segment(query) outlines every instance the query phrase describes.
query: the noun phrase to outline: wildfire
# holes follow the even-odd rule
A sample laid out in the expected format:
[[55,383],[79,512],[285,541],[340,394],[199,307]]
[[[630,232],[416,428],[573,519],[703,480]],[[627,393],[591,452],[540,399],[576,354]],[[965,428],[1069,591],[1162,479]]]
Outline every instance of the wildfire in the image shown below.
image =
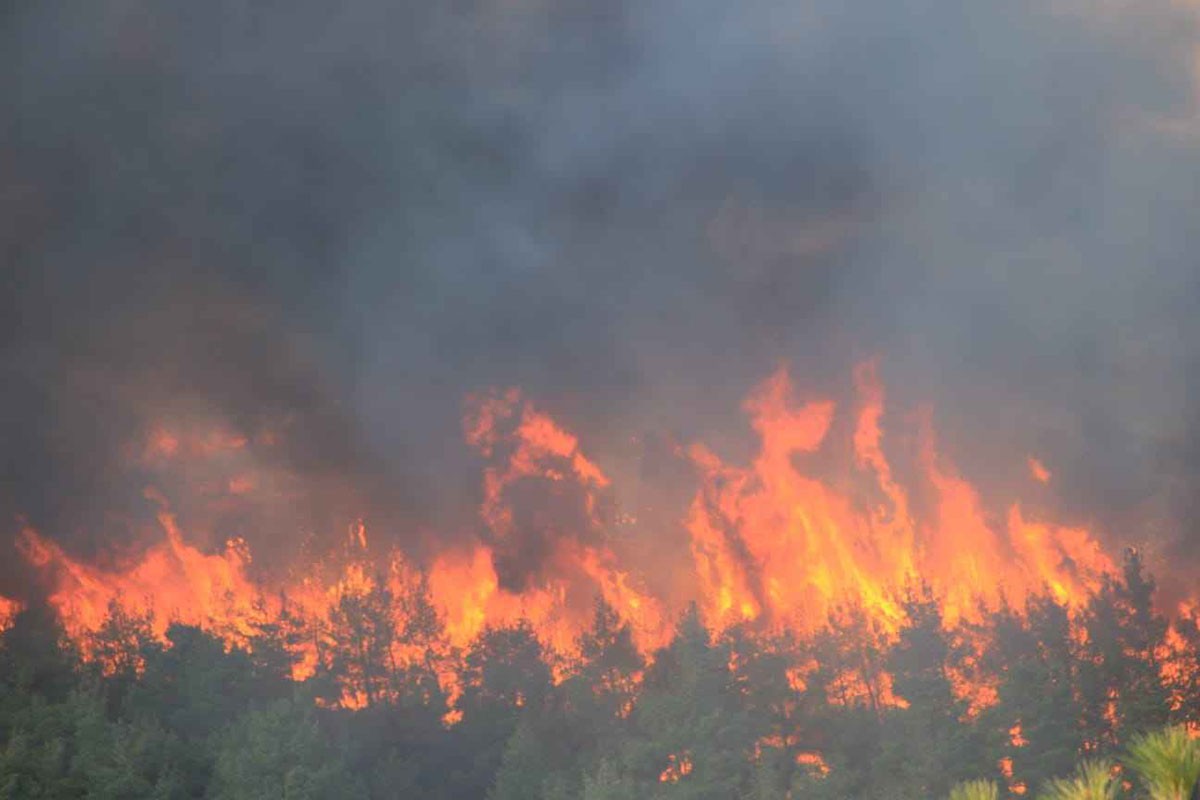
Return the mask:
[[795,757],[795,762],[806,767],[814,774],[823,777],[829,774],[830,768],[820,753],[808,751],[798,753]]
[[0,632],[6,630],[11,624],[13,618],[20,610],[21,606],[17,601],[1,596],[0,597]]
[[138,562],[121,571],[107,571],[73,560],[55,543],[28,526],[19,533],[18,546],[28,560],[51,575],[55,586],[49,598],[61,616],[68,633],[81,641],[102,626],[111,606],[115,603],[136,614],[150,616],[155,632],[161,635],[172,621],[211,627],[233,642],[241,642],[249,632],[249,621],[279,612],[266,603],[263,592],[246,575],[249,554],[243,542],[230,540],[221,554],[206,555],[187,543],[172,514],[164,507],[157,516],[165,539],[146,551]]
[[[233,538],[217,553],[200,549],[159,491],[146,492],[157,507],[158,541],[126,565],[103,568],[77,561],[51,539],[28,527],[19,533],[19,550],[48,580],[50,601],[61,615],[69,634],[86,644],[115,604],[149,618],[158,637],[175,621],[202,626],[236,646],[247,646],[263,624],[295,620],[320,631],[345,598],[368,598],[386,589],[395,625],[408,624],[414,604],[397,600],[423,590],[444,625],[443,652],[466,647],[486,628],[527,621],[546,647],[568,654],[590,622],[595,599],[600,597],[631,625],[638,645],[648,653],[669,639],[673,622],[689,602],[696,602],[714,632],[742,623],[765,632],[813,633],[837,622],[848,608],[882,636],[893,635],[905,622],[905,598],[922,586],[940,601],[942,622],[950,629],[1005,601],[1019,609],[1027,597],[1045,592],[1072,608],[1084,603],[1114,566],[1090,532],[1035,519],[1014,501],[1000,521],[989,518],[981,495],[938,450],[927,411],[913,436],[893,442],[887,438],[885,392],[873,361],[855,370],[857,400],[843,408],[825,398],[798,402],[790,373],[781,368],[750,393],[743,407],[759,447],[747,464],[734,463],[699,442],[680,450],[699,483],[675,533],[686,543],[688,586],[665,591],[649,580],[659,565],[639,562],[619,546],[613,531],[635,515],[619,510],[620,486],[584,449],[580,439],[513,389],[486,392],[467,398],[463,437],[483,461],[479,536],[457,535],[420,565],[399,552],[372,556],[363,522],[351,524],[345,553],[337,560],[306,565],[286,579],[267,581],[252,573],[249,547]],[[273,442],[220,429],[210,433],[156,427],[130,453],[142,468],[175,460],[215,458]],[[888,675],[845,675],[835,686],[849,702],[904,703],[891,693]],[[320,660],[321,640],[315,633],[296,644],[295,678],[312,675]],[[230,496],[254,495],[259,485],[239,460],[218,484]],[[519,499],[533,493],[557,497],[570,519],[524,510]],[[969,676],[959,676],[962,694],[986,706],[992,691]],[[845,468],[818,476],[801,467],[819,452]],[[530,525],[538,529],[536,564],[523,561]],[[1044,484],[1050,473],[1031,457],[1030,474]],[[14,603],[2,601],[0,624],[13,613]],[[400,648],[392,654],[400,662],[416,656]],[[671,774],[686,775],[682,759]]]
[[665,783],[676,783],[691,773],[693,769],[693,764],[690,753],[686,752],[679,754],[670,754],[668,757],[668,763],[659,776],[659,781]]
[[1087,531],[1027,520],[1018,503],[1011,504],[1004,527],[987,522],[978,492],[938,453],[928,424],[923,425],[916,460],[922,490],[932,495],[933,514],[927,520],[914,519],[909,491],[899,485],[881,448],[884,393],[870,362],[857,370],[861,400],[853,442],[855,462],[863,482],[873,479],[881,501],[864,510],[833,483],[811,477],[797,470],[795,457],[817,451],[825,442],[836,412],[832,402],[794,403],[790,375],[782,369],[754,392],[744,405],[762,445],[749,467],[729,466],[701,445],[690,451],[705,480],[687,518],[708,621],[716,628],[763,617],[776,626],[809,631],[824,624],[838,605],[850,604],[866,608],[874,620],[893,631],[903,620],[902,593],[918,581],[927,583],[944,602],[943,615],[949,625],[974,617],[981,606],[994,607],[1004,598],[1019,605],[1027,596],[1049,590],[1063,603],[1081,605],[1114,565]]

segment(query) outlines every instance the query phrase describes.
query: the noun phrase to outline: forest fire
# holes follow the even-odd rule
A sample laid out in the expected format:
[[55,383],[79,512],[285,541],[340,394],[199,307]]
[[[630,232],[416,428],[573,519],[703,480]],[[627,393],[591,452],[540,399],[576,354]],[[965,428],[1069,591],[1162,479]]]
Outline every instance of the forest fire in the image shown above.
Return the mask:
[[[422,562],[396,548],[382,552],[362,519],[350,521],[338,547],[295,563],[281,580],[257,573],[247,542],[235,537],[214,553],[200,549],[189,532],[160,488],[146,487],[145,496],[156,508],[157,541],[127,563],[98,566],[76,559],[50,538],[27,526],[19,533],[19,551],[47,582],[47,598],[82,654],[113,678],[145,661],[128,648],[177,645],[179,624],[205,630],[231,652],[283,654],[291,681],[317,686],[316,707],[351,711],[378,707],[410,691],[440,713],[440,725],[457,730],[487,681],[481,646],[542,666],[548,682],[572,687],[590,658],[604,658],[620,625],[641,665],[605,666],[588,691],[613,698],[610,714],[633,724],[643,684],[654,685],[679,666],[670,653],[698,635],[727,649],[721,667],[748,703],[771,686],[790,697],[767,706],[778,720],[762,730],[748,759],[757,764],[784,753],[791,770],[806,780],[838,781],[828,737],[790,722],[816,699],[842,714],[865,713],[882,725],[895,713],[919,715],[939,695],[938,724],[996,728],[998,778],[1017,796],[1042,769],[1030,755],[1045,738],[1014,691],[1014,675],[1081,684],[1072,694],[1095,693],[1095,731],[1076,743],[1083,753],[1111,744],[1128,723],[1123,676],[1087,687],[1087,670],[1115,648],[1151,670],[1166,712],[1188,721],[1200,701],[1200,626],[1184,606],[1156,643],[1107,638],[1099,624],[1156,625],[1139,568],[1120,567],[1087,530],[1038,519],[1015,501],[1000,511],[938,451],[927,409],[914,415],[916,432],[885,451],[885,392],[873,360],[855,369],[855,399],[841,408],[826,400],[801,401],[789,371],[780,369],[752,390],[743,405],[758,446],[746,465],[723,458],[702,443],[677,448],[675,457],[695,475],[695,491],[679,514],[683,586],[658,564],[639,562],[621,527],[620,483],[585,452],[580,440],[514,388],[467,397],[461,430],[483,464],[476,535],[451,537]],[[155,426],[143,446],[129,448],[140,466],[214,461],[201,496],[216,504],[253,498],[261,482],[239,455],[263,438]],[[654,763],[652,776],[660,786],[688,781],[711,760],[681,746]],[[528,707],[527,689],[513,687],[500,694],[513,710]],[[1030,477],[1041,486],[1050,476],[1032,459]],[[531,655],[521,638],[526,632],[543,655]],[[17,609],[0,605],[0,624]]]
[[923,486],[932,489],[933,512],[925,519],[915,519],[908,491],[898,484],[880,446],[883,391],[869,362],[857,370],[862,404],[853,438],[856,465],[874,476],[882,501],[864,511],[828,483],[800,474],[791,461],[796,455],[815,451],[824,443],[835,410],[829,402],[794,406],[789,375],[781,371],[761,386],[745,404],[762,447],[749,469],[727,466],[700,445],[692,450],[705,476],[705,485],[693,505],[689,524],[708,617],[717,626],[766,616],[787,627],[806,631],[825,623],[836,604],[860,603],[876,623],[892,629],[903,620],[899,602],[904,588],[925,581],[943,601],[943,613],[949,625],[972,616],[974,608],[993,607],[1003,599],[1020,605],[1026,596],[1050,590],[1058,601],[1075,606],[1085,601],[1114,566],[1087,531],[1027,521],[1018,503],[1011,506],[1002,527],[986,521],[977,489],[958,477],[938,454],[928,425],[922,430],[919,457]]
[[13,616],[20,610],[20,604],[14,600],[0,596],[0,632],[9,626]]
[[899,4],[471,0],[464,3],[99,1],[81,4],[18,3],[0,16],[0,92],[10,124],[0,126],[0,475],[0,796],[252,800],[266,797],[461,800],[940,800],[1092,797],[1179,800],[1200,784],[1200,314],[1200,226],[1200,18],[1195,1]]
[[[423,566],[396,552],[379,559],[368,547],[368,533],[361,521],[352,523],[341,553],[316,564],[299,564],[293,578],[271,585],[256,582],[247,545],[231,539],[220,552],[206,553],[194,546],[159,490],[148,487],[146,496],[158,505],[160,540],[124,567],[97,568],[73,558],[51,539],[27,526],[20,534],[20,551],[48,580],[50,601],[86,652],[88,636],[100,630],[114,605],[147,619],[160,638],[172,621],[200,626],[223,638],[229,646],[248,647],[261,625],[286,625],[292,630],[293,678],[305,679],[321,668],[322,638],[344,600],[383,602],[399,627],[408,624],[425,595],[444,625],[444,650],[464,650],[483,630],[526,622],[550,651],[570,654],[591,621],[593,603],[599,598],[630,626],[640,650],[647,654],[669,641],[674,622],[690,602],[696,602],[711,632],[747,625],[761,635],[810,636],[851,616],[876,635],[889,639],[908,623],[906,601],[917,591],[936,598],[946,629],[964,628],[990,609],[1022,609],[1029,598],[1044,595],[1069,609],[1080,608],[1115,571],[1114,563],[1088,531],[1031,519],[1017,502],[1000,521],[987,519],[980,494],[938,453],[926,413],[916,439],[912,486],[903,484],[884,451],[884,392],[873,361],[856,369],[857,402],[844,411],[827,401],[797,403],[791,375],[782,368],[751,392],[744,407],[760,446],[746,466],[726,462],[701,443],[679,453],[695,469],[699,486],[682,517],[693,563],[686,592],[656,596],[647,577],[655,565],[626,562],[610,534],[613,481],[582,449],[578,439],[513,389],[469,397],[463,424],[465,440],[483,459],[481,522],[487,540],[447,546]],[[523,557],[518,527],[533,520],[513,503],[516,492],[554,494],[578,512],[568,518],[577,530],[551,529],[536,555],[540,562],[521,587],[503,586],[502,561]],[[224,432],[185,436],[156,426],[138,455],[142,462],[179,458],[198,459],[247,446],[247,438]],[[796,459],[841,445],[829,439],[838,414],[850,414],[849,473],[825,480],[799,470]],[[863,675],[842,676],[844,702],[899,703],[885,674],[866,687]],[[960,670],[955,676],[956,691],[977,709],[994,703],[994,689]],[[253,479],[237,475],[225,484],[232,495],[255,491]],[[393,643],[393,657],[401,662],[418,655],[409,645]],[[976,639],[977,658],[986,644]]]

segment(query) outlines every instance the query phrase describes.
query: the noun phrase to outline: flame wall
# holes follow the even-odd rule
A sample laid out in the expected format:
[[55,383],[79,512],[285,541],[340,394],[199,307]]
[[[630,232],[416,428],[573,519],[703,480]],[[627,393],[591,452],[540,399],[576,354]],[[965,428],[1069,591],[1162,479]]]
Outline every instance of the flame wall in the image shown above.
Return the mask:
[[[621,504],[619,486],[585,453],[581,441],[514,388],[469,396],[463,420],[464,442],[476,450],[482,469],[477,535],[466,545],[460,537],[430,537],[424,556],[372,547],[363,520],[352,521],[339,548],[318,555],[298,553],[283,570],[256,571],[246,541],[232,538],[218,551],[196,546],[159,490],[148,487],[146,496],[158,506],[158,539],[145,550],[106,566],[84,562],[32,527],[21,531],[18,545],[26,561],[39,572],[70,633],[87,649],[88,635],[101,629],[114,604],[149,618],[159,637],[173,620],[203,626],[237,646],[249,646],[257,625],[289,619],[319,631],[341,600],[384,587],[396,601],[390,608],[403,626],[411,592],[426,592],[444,622],[450,646],[465,647],[486,627],[529,622],[548,648],[570,654],[600,598],[632,625],[638,645],[648,651],[664,643],[687,603],[697,603],[712,630],[743,623],[761,631],[809,634],[852,612],[886,636],[904,623],[903,600],[914,591],[930,591],[939,598],[949,627],[1005,604],[1019,609],[1030,595],[1047,594],[1070,607],[1081,607],[1115,565],[1090,532],[1039,519],[1014,501],[1000,517],[986,514],[979,494],[937,450],[926,422],[911,440],[912,484],[902,483],[886,453],[884,392],[873,360],[857,368],[858,398],[847,409],[825,400],[800,402],[788,370],[780,369],[752,391],[743,405],[759,446],[746,465],[724,460],[700,443],[678,450],[677,459],[695,472],[694,496],[677,510],[678,530],[663,532],[639,523]],[[224,464],[231,477],[217,481],[227,454],[250,446],[247,439],[213,434],[186,448],[180,435],[156,425],[141,447],[130,448],[136,459],[186,460],[215,478],[210,501],[219,506],[261,491],[236,460]],[[817,452],[846,452],[843,472],[815,474],[798,460]],[[681,536],[687,544],[648,560],[628,540],[644,536],[660,542]],[[303,639],[296,677],[310,675],[317,655]],[[1030,472],[1030,492],[1040,495],[1049,477]],[[849,441],[835,441],[836,430],[849,432]]]
[[[717,626],[740,619],[805,628],[847,596],[890,625],[897,588],[913,577],[933,583],[954,615],[1046,584],[1064,599],[1086,591],[1122,544],[1139,544],[1174,599],[1186,597],[1197,541],[1198,232],[1197,23],[1195,5],[1170,0],[964,4],[742,3],[485,0],[447,5],[360,0],[339,4],[98,0],[68,14],[50,4],[20,3],[0,18],[0,88],[9,121],[0,127],[0,499],[0,594],[20,599],[67,590],[94,614],[116,590],[133,603],[165,575],[199,600],[194,613],[165,593],[173,615],[208,614],[233,594],[237,613],[256,613],[246,591],[273,613],[281,587],[338,585],[295,569],[338,558],[349,522],[365,518],[372,561],[389,565],[393,550],[427,570],[462,638],[485,620],[527,613],[563,640],[597,591],[639,618],[646,642],[692,598]],[[731,412],[752,386],[746,427]]]

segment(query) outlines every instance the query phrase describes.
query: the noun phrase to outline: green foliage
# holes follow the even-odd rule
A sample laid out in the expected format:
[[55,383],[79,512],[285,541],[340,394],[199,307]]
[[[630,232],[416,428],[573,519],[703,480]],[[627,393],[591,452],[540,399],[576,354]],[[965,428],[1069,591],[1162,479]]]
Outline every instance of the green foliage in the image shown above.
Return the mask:
[[603,759],[599,764],[595,771],[584,778],[582,800],[625,800],[641,796],[632,778],[621,770],[611,760]]
[[881,750],[875,765],[874,795],[916,800],[945,794],[954,782],[979,773],[984,758],[976,727],[971,724],[946,725],[946,720],[960,720],[966,715],[966,704],[956,697],[948,672],[949,666],[961,658],[944,630],[939,603],[925,590],[910,597],[904,607],[911,623],[902,632],[888,659],[895,692],[909,704],[907,708],[889,709],[883,721]]
[[591,628],[579,640],[579,657],[571,666],[573,673],[550,691],[545,702],[525,714],[507,744],[499,772],[489,797],[493,800],[516,800],[578,798],[583,789],[583,778],[601,753],[615,754],[631,728],[625,717],[636,699],[636,676],[644,666],[634,644],[629,624],[622,623],[612,608],[598,601]]
[[[1162,729],[1165,718],[1192,723],[1200,717],[1200,680],[1185,667],[1196,663],[1200,629],[1181,624],[1171,638],[1151,602],[1153,584],[1132,554],[1123,574],[1110,580],[1077,617],[1048,597],[1031,599],[1022,613],[1003,608],[982,614],[977,628],[946,629],[936,599],[925,588],[910,593],[901,630],[883,635],[860,610],[847,609],[825,630],[798,642],[743,624],[713,635],[694,606],[681,616],[673,639],[647,660],[637,651],[629,625],[601,602],[573,657],[547,653],[528,623],[485,630],[464,653],[450,647],[423,581],[394,596],[382,589],[343,597],[329,617],[316,624],[287,617],[240,634],[248,649],[231,648],[213,632],[176,623],[160,642],[149,620],[114,605],[104,625],[83,643],[93,660],[82,663],[52,612],[34,605],[0,636],[0,798],[194,799],[363,797],[438,800],[927,800],[931,797],[998,798],[999,763],[1012,767],[1008,783],[1040,790],[1046,800],[1115,800],[1122,792],[1104,760],[1085,762],[1068,777],[1081,753],[1105,759],[1127,746],[1126,775],[1138,800],[1185,798],[1200,769],[1200,755],[1182,728]],[[996,703],[980,713],[968,709],[958,682],[983,675],[996,689]],[[290,679],[298,641],[316,645],[318,677],[297,683]],[[452,674],[461,690],[452,703],[441,685]],[[345,692],[363,701],[358,710],[336,706]],[[991,643],[981,652],[976,635]]]
[[35,604],[17,614],[9,628],[0,635],[0,703],[22,705],[35,695],[52,701],[61,701],[73,690],[78,680],[78,656],[68,640],[60,622],[49,608]]
[[1102,760],[1088,760],[1081,763],[1073,776],[1066,778],[1057,778],[1050,780],[1039,794],[1039,800],[1116,800],[1120,786],[1113,776],[1113,764]]
[[319,729],[312,706],[285,700],[244,715],[221,736],[218,742],[209,795],[214,800],[313,800],[356,794],[336,754]]
[[[508,749],[508,743],[523,716],[541,713],[551,687],[551,675],[542,647],[529,623],[521,622],[514,627],[486,629],[465,655],[458,674],[462,692],[457,706],[463,717],[451,734],[452,745],[461,756],[453,761],[447,780],[452,796],[484,797],[492,786]],[[518,758],[515,752],[509,758]]]
[[51,797],[86,797],[98,800],[121,800],[125,798],[161,798],[165,800],[185,797],[174,761],[172,737],[153,721],[111,723],[105,718],[103,699],[97,694],[81,690],[73,693],[61,703],[48,704],[38,697],[32,701],[0,756],[0,798]]
[[658,654],[648,672],[641,696],[633,714],[634,731],[622,746],[622,763],[630,775],[643,786],[642,796],[707,799],[735,797],[747,783],[751,768],[750,754],[757,739],[751,717],[745,709],[729,666],[730,654],[727,645],[712,642],[694,605],[682,618],[674,640]]
[[339,599],[330,616],[331,671],[342,694],[358,697],[369,707],[387,699],[392,693],[397,670],[392,654],[397,635],[392,610],[392,597],[384,580],[376,580],[366,592],[346,592]]
[[99,708],[98,699],[75,692],[60,702],[49,702],[41,696],[33,696],[27,706],[12,717],[10,732],[0,757],[0,798],[80,797],[87,788],[86,773],[80,761],[80,734],[86,731]]
[[1121,578],[1107,578],[1100,592],[1091,599],[1085,615],[1087,642],[1080,655],[1078,682],[1086,737],[1104,752],[1112,752],[1130,734],[1159,727],[1168,722],[1170,707],[1158,657],[1167,629],[1167,622],[1155,611],[1153,601],[1154,581],[1145,575],[1141,559],[1136,550],[1128,550]]
[[1128,746],[1124,762],[1134,770],[1152,800],[1186,800],[1200,779],[1200,742],[1190,737],[1182,726],[1175,726],[1135,736]]
[[973,780],[960,783],[953,787],[948,796],[948,800],[999,800],[1000,794],[996,783],[992,781],[980,780]]
[[[992,644],[986,656],[986,667],[999,677],[997,688],[998,704],[986,713],[984,721],[1002,746],[997,756],[1011,759],[1013,771],[1029,786],[1039,786],[1049,779],[1070,772],[1082,747],[1083,738],[1077,722],[1084,716],[1076,696],[1075,666],[1078,662],[1077,647],[1072,640],[1067,608],[1047,597],[1031,600],[1023,616],[1007,607],[992,615],[990,622]],[[1019,725],[1024,744],[1018,747],[1012,744],[1010,731]]]

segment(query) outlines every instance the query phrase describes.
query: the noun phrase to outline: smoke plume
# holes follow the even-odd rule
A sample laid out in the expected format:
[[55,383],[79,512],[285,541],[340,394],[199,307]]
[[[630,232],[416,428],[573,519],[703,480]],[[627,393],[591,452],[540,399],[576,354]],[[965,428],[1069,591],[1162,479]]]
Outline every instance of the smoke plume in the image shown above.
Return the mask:
[[[480,456],[462,443],[463,398],[489,387],[516,386],[579,434],[597,460],[648,482],[683,480],[665,442],[704,440],[735,451],[748,436],[737,410],[749,387],[786,361],[798,385],[815,395],[850,396],[853,363],[875,355],[898,412],[930,405],[941,443],[968,476],[990,485],[1023,485],[1029,455],[1047,464],[1059,514],[1183,564],[1200,556],[1200,319],[1194,311],[1200,292],[1200,138],[1197,9],[1178,2],[896,3],[477,0],[453,3],[96,0],[83,6],[17,1],[0,12],[0,264],[0,443],[0,514],[14,532],[23,519],[83,555],[106,552],[155,507],[144,486],[194,479],[131,453],[166,421],[176,433],[215,424],[243,440],[229,463],[276,493],[213,521],[219,534],[246,536],[259,552],[286,552],[298,536],[365,514],[383,535],[403,542],[419,530],[456,537],[478,525]],[[0,561],[0,589],[23,581],[13,556]]]

